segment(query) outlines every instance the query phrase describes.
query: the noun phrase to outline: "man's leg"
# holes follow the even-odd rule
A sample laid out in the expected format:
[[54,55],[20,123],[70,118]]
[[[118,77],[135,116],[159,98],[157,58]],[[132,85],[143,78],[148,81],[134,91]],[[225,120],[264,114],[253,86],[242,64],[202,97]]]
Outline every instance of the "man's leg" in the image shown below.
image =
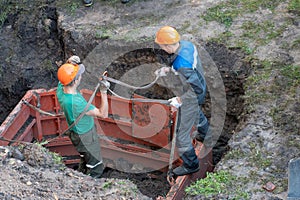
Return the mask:
[[80,161],[79,165],[78,170],[79,171],[85,174],[87,173],[86,160],[85,162],[84,155],[82,154],[80,154]]
[[208,147],[212,147],[213,146],[213,142],[212,133],[209,127],[209,123],[206,117],[200,107],[199,116],[199,123],[197,125],[197,130],[193,135],[194,138],[198,141],[199,141],[204,144],[204,145]]
[[97,133],[95,128],[92,129],[92,130],[87,133],[80,135],[81,141],[82,147],[81,145],[80,151],[83,153],[86,164],[86,166],[89,170],[89,174],[94,178],[100,178],[103,172],[104,168],[104,167],[102,159],[100,145]]
[[191,139],[190,134],[193,126],[195,122],[195,119],[197,119],[197,109],[196,109],[189,105],[183,105],[179,110],[179,117],[177,129],[177,136],[176,140],[179,153],[180,156],[184,164],[174,169],[173,172],[175,175],[180,176],[197,172],[200,168],[199,167],[199,161],[197,156],[196,156],[194,148],[191,142]]
[[85,156],[86,164],[87,162],[86,166],[88,169],[88,173],[91,177],[96,178],[100,178],[102,175],[104,168],[104,166],[102,160],[100,161],[96,158],[89,152],[86,152],[84,158]]
[[209,128],[209,124],[207,119],[205,115],[204,114],[200,108],[199,113],[199,123],[197,124],[197,128],[198,134],[196,135],[196,139],[201,142],[203,142],[207,133]]

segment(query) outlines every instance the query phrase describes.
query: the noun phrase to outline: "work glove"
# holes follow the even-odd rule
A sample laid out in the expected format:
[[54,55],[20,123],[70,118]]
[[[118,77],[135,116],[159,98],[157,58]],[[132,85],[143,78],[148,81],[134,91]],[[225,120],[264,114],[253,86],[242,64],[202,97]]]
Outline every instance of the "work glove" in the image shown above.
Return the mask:
[[156,76],[161,76],[159,77],[167,76],[167,75],[170,70],[170,68],[168,67],[160,67],[162,68],[158,69],[154,72]]
[[110,87],[110,82],[108,82],[108,81],[103,79],[103,80],[100,81],[100,92],[103,93],[107,93],[107,91]]
[[176,107],[178,109],[182,104],[183,103],[179,102],[179,97],[174,97],[168,100],[170,103],[170,105]]
[[109,82],[103,78],[107,77],[108,74],[107,71],[104,71],[102,75],[99,79],[100,85],[100,92],[103,93],[107,93],[107,91],[110,87],[110,82]]
[[79,57],[74,55],[72,56],[68,59],[69,64],[70,63],[75,64],[80,64],[81,62]]

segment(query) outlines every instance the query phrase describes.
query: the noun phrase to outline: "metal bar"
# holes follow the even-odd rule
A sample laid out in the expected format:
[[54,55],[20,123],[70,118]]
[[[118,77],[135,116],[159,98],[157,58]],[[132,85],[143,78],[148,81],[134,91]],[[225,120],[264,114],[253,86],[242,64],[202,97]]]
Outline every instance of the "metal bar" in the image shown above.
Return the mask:
[[[13,139],[18,132],[19,130],[24,124],[27,120],[29,116],[30,111],[28,107],[26,106],[22,106],[20,102],[19,103],[16,107],[9,115],[6,120],[2,123],[0,130],[1,131],[0,136],[2,136],[5,138],[10,140]],[[0,145],[4,145],[9,143],[7,142],[0,141]]]
[[34,118],[31,123],[27,126],[23,133],[17,138],[16,139],[17,141],[21,141],[32,142],[30,141],[23,140],[26,138],[28,138],[29,134],[31,134],[30,137],[31,138],[33,138],[33,131],[32,129],[36,122],[36,121]]

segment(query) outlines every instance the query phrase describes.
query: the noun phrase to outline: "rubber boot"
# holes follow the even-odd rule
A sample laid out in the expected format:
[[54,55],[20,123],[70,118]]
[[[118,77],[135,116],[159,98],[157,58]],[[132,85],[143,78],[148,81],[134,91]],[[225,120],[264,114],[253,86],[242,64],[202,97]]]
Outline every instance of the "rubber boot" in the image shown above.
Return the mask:
[[100,164],[95,167],[90,169],[90,176],[96,179],[97,178],[101,178],[101,177],[103,173],[104,167],[103,163]]
[[92,0],[83,0],[83,2],[85,7],[89,7],[92,6],[93,2]]
[[178,167],[173,170],[173,173],[178,176],[181,176],[194,173],[200,170],[199,161],[197,155],[196,157],[195,151],[196,150],[192,149],[188,151],[183,153],[183,154],[181,157],[181,158],[183,161],[183,165]]
[[121,0],[121,3],[125,4],[131,1],[129,0]]

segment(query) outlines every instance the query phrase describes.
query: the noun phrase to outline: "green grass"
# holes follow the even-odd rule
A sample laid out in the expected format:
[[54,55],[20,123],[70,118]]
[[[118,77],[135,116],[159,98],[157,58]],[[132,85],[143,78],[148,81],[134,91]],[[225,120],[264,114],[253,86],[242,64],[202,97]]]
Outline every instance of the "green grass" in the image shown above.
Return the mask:
[[[223,170],[213,173],[208,173],[206,178],[197,180],[197,181],[193,183],[185,189],[185,192],[189,195],[193,196],[200,195],[204,196],[207,198],[211,198],[213,195],[224,194],[230,195],[231,199],[249,199],[249,194],[243,190],[244,189],[237,184],[234,183],[241,181],[240,178],[239,178],[224,170]],[[235,187],[236,191],[235,190],[235,194],[229,194],[228,192],[231,187]]]
[[267,159],[265,155],[261,150],[255,148],[251,150],[251,153],[248,159],[252,164],[254,167],[265,168],[270,166],[272,162],[271,161],[270,159]]
[[284,76],[287,80],[287,86],[290,87],[294,87],[299,86],[300,82],[300,66],[290,65],[286,66],[284,66],[280,68],[280,72],[282,76]]
[[84,6],[81,0],[69,0],[65,1],[58,1],[56,2],[56,6],[58,9],[63,8],[61,9],[66,9],[68,14],[73,15],[75,15],[77,9],[79,9],[79,8]]
[[108,189],[112,187],[113,186],[113,182],[109,180],[108,181],[104,183],[103,187],[104,189]]
[[113,28],[112,27],[108,27],[104,26],[102,27],[96,28],[95,37],[97,39],[106,39],[111,38],[113,34],[112,32]]
[[289,11],[294,11],[299,14],[298,15],[300,14],[300,0],[291,0],[289,3],[288,7]]
[[239,16],[246,13],[252,13],[256,11],[260,8],[266,9],[267,8],[271,10],[272,12],[277,7],[279,3],[284,2],[286,1],[282,0],[263,0],[265,1],[257,0],[230,0],[225,2],[211,8],[209,8],[203,17],[205,21],[216,21],[220,23],[225,25],[226,28],[229,28],[231,26],[234,19]]
[[[255,105],[258,104],[273,100],[277,98],[277,96],[271,92],[271,86],[274,84],[270,83],[269,83],[271,79],[274,67],[274,63],[271,62],[266,60],[267,61],[251,61],[252,63],[253,73],[248,77],[244,86],[245,91],[245,95],[244,95],[246,112],[250,113],[255,109]],[[254,63],[257,62],[259,63]]]
[[8,0],[0,0],[0,28],[1,28],[7,18],[9,14],[13,9],[13,7],[12,3]]
[[257,45],[264,45],[270,42],[270,40],[271,40],[280,36],[283,32],[287,26],[288,25],[284,25],[280,27],[276,28],[274,22],[268,20],[261,23],[255,23],[252,21],[247,21],[243,23],[242,28],[245,30],[242,36],[242,37],[246,39],[250,39],[255,41]]
[[[203,15],[203,19],[207,21],[216,21],[220,23],[225,25],[226,31],[218,36],[218,38],[211,38],[210,40],[219,42],[228,45],[239,48],[244,51],[245,55],[252,55],[258,46],[266,45],[271,41],[281,36],[288,26],[290,26],[293,21],[289,20],[285,23],[279,26],[275,26],[275,22],[270,20],[266,20],[259,23],[255,23],[251,20],[244,22],[241,27],[243,32],[240,36],[236,37],[230,30],[231,25],[236,18],[243,15],[247,13],[252,13],[256,11],[260,8],[266,9],[267,8],[273,11],[277,7],[279,3],[286,1],[282,0],[274,0],[276,1],[268,0],[264,1],[256,0],[230,0],[225,2],[208,9],[206,13]],[[297,40],[293,42],[293,46],[297,47],[298,42]],[[230,41],[234,43],[229,44]],[[249,46],[250,43],[253,46]]]
[[298,38],[293,41],[292,40],[291,48],[296,48],[294,49],[299,48],[300,48],[300,37]]
[[[240,48],[247,55],[252,55],[259,46],[267,45],[271,41],[281,37],[286,28],[293,24],[292,19],[287,19],[285,23],[278,25],[276,25],[275,21],[270,20],[266,20],[261,22],[256,23],[250,19],[246,21],[241,25],[241,29],[243,30],[242,34],[237,36],[232,33],[235,32],[230,29],[232,24],[236,18],[245,14],[254,12],[261,8],[265,9],[267,8],[273,11],[277,7],[279,3],[286,1],[282,0],[274,0],[276,1],[268,0],[264,1],[256,0],[230,0],[225,2],[208,9],[206,13],[202,16],[205,21],[217,21],[225,26],[226,30],[222,33],[216,38],[210,38],[210,41],[213,41],[225,44],[225,45]],[[292,44],[286,44],[286,48],[290,48],[291,46],[295,48],[299,47],[299,40],[291,41]]]
[[50,152],[51,155],[53,159],[55,164],[64,165],[63,158],[63,157],[59,155],[59,154],[54,152]]
[[[245,87],[245,106],[248,112],[252,112],[255,108],[254,105],[263,103],[264,102],[273,102],[276,106],[270,110],[269,115],[273,120],[275,126],[279,128],[278,130],[282,130],[282,134],[297,134],[298,131],[296,123],[299,119],[299,115],[297,113],[296,108],[289,106],[294,104],[292,103],[299,100],[297,94],[299,89],[300,83],[300,66],[294,65],[285,65],[266,61],[255,67],[254,73],[247,79]],[[263,156],[258,153],[253,158],[253,160],[262,160]],[[263,166],[267,166],[269,164],[267,161],[262,163]]]
[[235,159],[240,158],[245,156],[245,153],[243,152],[239,149],[233,149],[229,151],[226,155],[226,159]]

